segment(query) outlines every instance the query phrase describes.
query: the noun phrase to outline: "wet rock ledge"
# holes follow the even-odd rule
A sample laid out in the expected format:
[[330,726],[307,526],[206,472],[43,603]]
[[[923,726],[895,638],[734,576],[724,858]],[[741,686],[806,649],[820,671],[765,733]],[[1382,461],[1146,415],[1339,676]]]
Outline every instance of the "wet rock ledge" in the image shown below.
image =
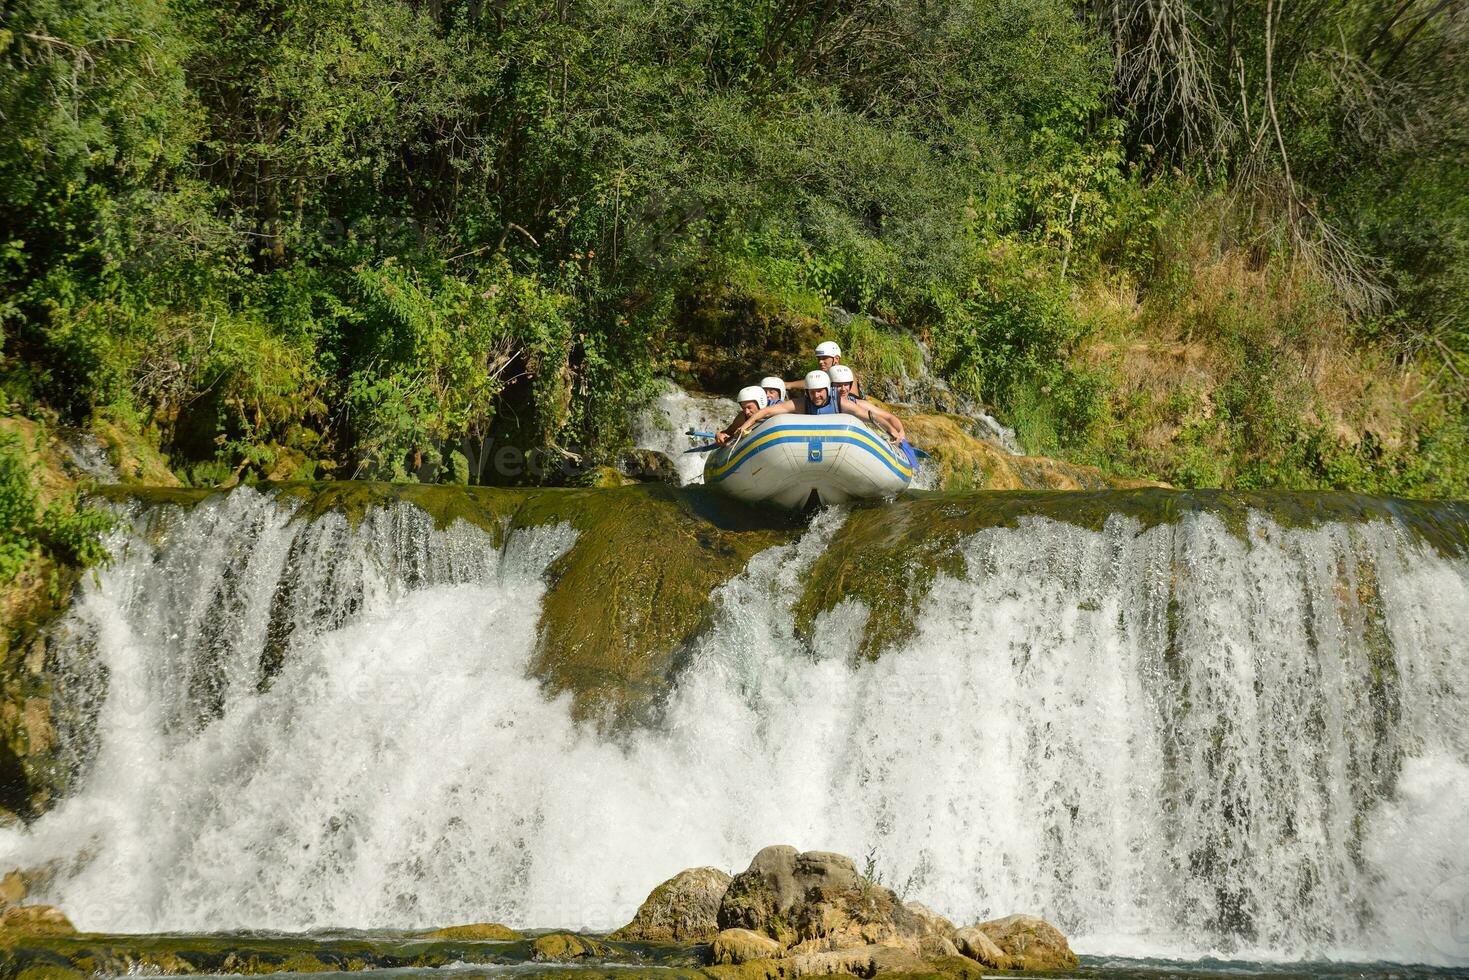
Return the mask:
[[650,976],[712,980],[787,980],[812,975],[945,977],[976,980],[995,970],[1050,971],[1074,969],[1079,963],[1061,932],[1040,917],[1022,914],[960,927],[917,902],[902,902],[893,891],[859,874],[850,857],[775,844],[760,851],[745,871],[733,877],[712,868],[687,869],[655,888],[628,924],[605,937],[553,932],[530,936],[495,923],[457,925],[429,931],[356,938],[229,936],[91,936],[77,933],[61,911],[49,906],[17,904],[25,895],[10,893],[0,911],[0,975],[29,980],[71,980],[99,974],[177,975],[352,971],[377,968],[434,968],[453,963],[521,966],[517,973],[538,974],[537,963],[563,977],[568,966],[593,972],[616,965],[619,980],[632,980],[646,969]]

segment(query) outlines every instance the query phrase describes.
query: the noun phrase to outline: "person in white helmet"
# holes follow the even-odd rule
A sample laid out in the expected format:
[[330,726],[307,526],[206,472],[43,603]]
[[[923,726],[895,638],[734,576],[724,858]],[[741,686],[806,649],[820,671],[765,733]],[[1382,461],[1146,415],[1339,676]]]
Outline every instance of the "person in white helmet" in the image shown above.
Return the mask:
[[852,398],[863,399],[862,395],[855,393],[856,383],[855,375],[848,366],[840,364],[835,364],[828,371],[833,386],[842,394]]
[[753,385],[742,388],[737,397],[740,412],[733,421],[722,431],[716,434],[715,440],[718,445],[724,446],[741,430],[753,424],[755,416],[767,406],[766,390],[762,387]]
[[891,413],[841,392],[833,386],[831,376],[825,371],[818,370],[808,373],[803,380],[801,397],[762,408],[739,428],[748,428],[774,415],[791,413],[821,415],[843,413],[852,415],[886,431],[895,441],[906,442],[906,434],[901,421]]
[[765,392],[766,398],[766,405],[775,405],[786,400],[787,395],[785,382],[778,377],[768,376],[762,379],[761,385]]
[[[817,345],[815,351],[819,371],[830,372],[834,366],[840,365],[842,353],[839,345],[833,341],[823,341]],[[806,387],[805,379],[785,383],[789,390],[801,390]],[[862,397],[861,388],[853,378],[852,384],[851,395],[858,398]]]

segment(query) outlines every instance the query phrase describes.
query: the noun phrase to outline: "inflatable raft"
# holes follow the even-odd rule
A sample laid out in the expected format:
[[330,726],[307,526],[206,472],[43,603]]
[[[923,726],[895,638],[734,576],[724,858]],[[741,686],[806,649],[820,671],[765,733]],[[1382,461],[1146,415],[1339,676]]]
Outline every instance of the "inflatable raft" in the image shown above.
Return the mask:
[[813,501],[826,505],[888,495],[906,488],[914,477],[914,464],[900,448],[853,416],[784,414],[766,420],[734,442],[710,453],[704,469],[704,483],[740,500],[769,502],[797,510]]

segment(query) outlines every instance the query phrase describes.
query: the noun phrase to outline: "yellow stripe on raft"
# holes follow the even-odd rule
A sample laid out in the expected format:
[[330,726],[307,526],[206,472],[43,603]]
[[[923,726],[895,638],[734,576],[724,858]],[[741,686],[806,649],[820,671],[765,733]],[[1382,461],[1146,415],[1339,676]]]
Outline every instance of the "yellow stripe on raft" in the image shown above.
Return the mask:
[[765,433],[745,445],[723,465],[714,469],[708,476],[715,478],[721,476],[737,465],[760,447],[777,438],[796,437],[804,436],[818,439],[846,437],[856,438],[879,450],[905,476],[911,479],[913,474],[905,458],[895,452],[886,444],[878,440],[865,427],[845,426],[838,431],[831,428],[810,429],[784,428],[776,429]]

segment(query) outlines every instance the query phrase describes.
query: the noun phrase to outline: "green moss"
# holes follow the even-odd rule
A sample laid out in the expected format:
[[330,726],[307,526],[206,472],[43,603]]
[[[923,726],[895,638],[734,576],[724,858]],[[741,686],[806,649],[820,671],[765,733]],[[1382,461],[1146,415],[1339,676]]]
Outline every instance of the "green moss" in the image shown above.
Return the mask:
[[743,569],[755,552],[792,539],[802,526],[793,515],[746,507],[701,488],[676,489],[658,483],[601,491],[548,491],[528,497],[511,522],[514,527],[566,522],[581,532],[575,547],[549,568],[550,585],[542,609],[537,672],[554,692],[571,691],[578,715],[618,723],[646,716],[668,689],[687,644],[708,624],[712,611],[708,595]]
[[420,938],[431,939],[491,941],[511,941],[525,938],[522,934],[498,923],[476,923],[442,928],[418,934]]
[[176,487],[180,482],[153,440],[140,433],[137,425],[126,419],[93,419],[91,430],[102,441],[120,483],[134,485]]
[[355,527],[370,509],[402,502],[415,506],[433,518],[436,527],[441,529],[461,520],[491,532],[498,543],[507,520],[531,497],[543,491],[445,485],[354,481],[325,481],[309,483],[261,484],[258,488],[275,494],[280,500],[301,502],[300,517],[311,521],[329,512],[343,514]]

